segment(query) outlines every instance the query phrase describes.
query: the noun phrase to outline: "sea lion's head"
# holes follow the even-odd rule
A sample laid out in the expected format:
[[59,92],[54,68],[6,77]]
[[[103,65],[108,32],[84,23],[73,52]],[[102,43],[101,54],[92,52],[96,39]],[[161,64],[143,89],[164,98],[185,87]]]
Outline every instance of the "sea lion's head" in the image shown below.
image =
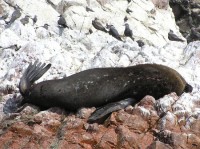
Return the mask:
[[192,92],[193,88],[192,86],[187,83],[186,83],[185,87],[184,92],[188,93]]

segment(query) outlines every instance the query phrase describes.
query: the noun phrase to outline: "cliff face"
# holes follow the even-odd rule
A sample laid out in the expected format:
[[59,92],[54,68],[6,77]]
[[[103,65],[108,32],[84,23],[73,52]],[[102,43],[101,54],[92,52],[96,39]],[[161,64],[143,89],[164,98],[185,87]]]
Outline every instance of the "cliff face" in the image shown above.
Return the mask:
[[196,0],[191,0],[193,1],[187,0],[170,0],[169,3],[175,16],[175,18],[176,22],[180,29],[180,31],[185,38],[186,38],[188,42],[196,41],[200,40],[200,23],[199,25],[200,19],[200,1]]
[[[27,0],[20,0],[16,1],[8,0],[0,0],[0,94],[0,148],[150,148],[200,148],[200,70],[200,41],[198,40],[187,44],[186,39],[182,36],[176,23],[179,20],[175,18],[170,5],[173,2],[179,5],[178,1],[173,1],[157,0],[148,1],[126,0],[115,1],[87,0],[66,0],[58,1],[42,0],[35,2]],[[186,93],[179,97],[173,93],[167,95],[156,101],[153,97],[147,96],[136,105],[129,106],[125,109],[112,113],[103,124],[88,124],[86,121],[95,108],[84,108],[75,113],[55,107],[42,111],[37,107],[33,105],[26,105],[19,111],[21,99],[18,88],[19,79],[27,65],[38,59],[43,62],[52,64],[51,69],[38,81],[61,78],[86,69],[98,67],[124,67],[144,63],[156,63],[166,65],[177,70],[194,88],[191,94]],[[109,29],[112,24],[120,35],[121,41],[109,34]],[[133,34],[131,38],[124,35],[125,23],[128,23]],[[170,30],[183,41],[175,41],[169,40],[168,35]],[[106,31],[103,31],[95,28],[92,22],[96,18]],[[66,20],[65,28],[57,22],[61,14]],[[191,2],[189,6],[193,6]]]

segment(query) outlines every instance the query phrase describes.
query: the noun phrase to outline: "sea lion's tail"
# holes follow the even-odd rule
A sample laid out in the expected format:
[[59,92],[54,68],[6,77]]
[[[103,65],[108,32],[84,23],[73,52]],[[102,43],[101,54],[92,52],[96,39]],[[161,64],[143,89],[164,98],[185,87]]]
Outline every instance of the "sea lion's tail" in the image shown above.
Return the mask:
[[31,62],[28,67],[25,71],[23,75],[20,80],[19,87],[20,93],[24,96],[28,94],[29,92],[29,90],[34,82],[40,78],[51,66],[51,64],[46,65],[45,63],[38,62],[38,60],[36,60],[33,65]]

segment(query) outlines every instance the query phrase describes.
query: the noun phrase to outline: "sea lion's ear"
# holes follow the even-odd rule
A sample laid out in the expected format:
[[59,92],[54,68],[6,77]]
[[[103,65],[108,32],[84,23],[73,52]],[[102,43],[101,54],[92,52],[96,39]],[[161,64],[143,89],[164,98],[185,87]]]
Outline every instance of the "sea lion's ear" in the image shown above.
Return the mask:
[[186,83],[185,87],[184,92],[188,93],[192,92],[193,88],[192,86],[187,83]]
[[138,101],[132,98],[127,98],[129,99],[125,99],[117,102],[110,103],[106,105],[101,107],[94,111],[88,119],[88,123],[95,123],[93,122],[101,123],[105,121],[105,120],[109,115],[111,113],[115,111],[119,111],[118,110],[126,108],[129,104],[130,105],[137,103]]

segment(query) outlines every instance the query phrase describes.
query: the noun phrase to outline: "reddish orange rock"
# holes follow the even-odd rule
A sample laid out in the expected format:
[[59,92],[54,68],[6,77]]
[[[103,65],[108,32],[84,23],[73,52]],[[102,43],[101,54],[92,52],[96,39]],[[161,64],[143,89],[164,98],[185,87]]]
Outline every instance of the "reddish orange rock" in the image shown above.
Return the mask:
[[99,136],[101,136],[95,139],[97,139],[97,143],[93,146],[96,148],[100,148],[107,149],[116,148],[117,144],[117,134],[116,134],[114,129],[110,128],[106,129],[102,130],[104,131],[99,131]]
[[156,102],[154,97],[148,95],[146,96],[139,102],[138,106],[141,106],[149,110],[155,110],[155,104]]
[[9,146],[10,142],[12,142],[13,137],[13,133],[10,131],[6,131],[8,132],[3,132],[5,133],[1,134],[0,139],[0,148],[5,148],[5,146]]
[[64,120],[63,123],[65,123],[64,127],[63,125],[63,130],[67,130],[65,131],[72,129],[77,129],[75,130],[80,129],[82,129],[84,125],[84,123],[85,123],[83,119],[77,118],[76,119],[75,115],[69,115],[71,116],[67,116]]
[[118,136],[117,139],[118,137],[117,146],[119,148],[134,148],[136,149],[145,148],[150,145],[153,140],[153,135],[149,133],[139,134],[134,132],[127,128],[123,126],[119,126],[118,128],[117,126],[116,132]]
[[135,133],[131,132],[130,131],[129,129],[123,126],[120,126],[116,129],[117,135],[118,133],[117,140],[118,138],[117,143],[117,148],[132,148],[139,149],[139,142],[137,140],[137,135]]
[[10,140],[9,144],[9,148],[14,149],[23,148],[25,145],[25,143],[26,145],[29,140],[29,137],[21,137],[20,135],[20,137],[15,134],[14,136],[13,134],[13,138],[14,139]]
[[196,136],[195,134],[188,134],[187,137],[187,141],[188,147],[192,149],[193,148],[200,148],[200,136]]
[[192,121],[191,128],[191,133],[192,131],[195,135],[200,136],[200,119],[197,120],[196,119],[193,123]]
[[149,149],[173,149],[170,145],[166,144],[165,144],[162,142],[158,141],[154,141],[151,145],[146,148]]
[[[69,143],[68,141],[64,140],[60,140],[57,147],[59,149],[83,149],[83,147],[79,144]],[[88,149],[90,149],[89,147]]]
[[33,134],[33,130],[27,125],[26,125],[22,122],[17,122],[15,123],[8,129],[14,133],[19,134],[17,135],[22,135],[23,136],[24,135],[29,136],[27,135],[32,135]]
[[[112,113],[103,124],[99,124],[95,123],[91,124],[86,123],[89,115],[95,108],[87,109],[83,109],[77,113],[66,113],[63,109],[57,108],[51,108],[45,111],[39,112],[30,107],[25,108],[25,111],[20,112],[16,119],[11,117],[0,123],[0,148],[9,148],[16,149],[20,148],[29,149],[51,148],[68,149],[95,149],[93,148],[112,149],[116,148],[119,149],[123,148],[130,149],[134,148],[137,149],[170,149],[174,148],[179,149],[196,149],[200,148],[200,120],[193,118],[185,125],[179,126],[176,119],[176,115],[171,114],[171,112],[159,116],[158,112],[156,110],[153,98],[151,96],[147,96],[135,107],[130,106],[124,110],[123,109]],[[180,131],[184,127],[185,131]]]
[[36,124],[33,126],[34,134],[40,136],[45,136],[43,137],[48,136],[49,136],[53,135],[52,131],[50,131],[45,128],[43,128],[45,127],[37,124]]

